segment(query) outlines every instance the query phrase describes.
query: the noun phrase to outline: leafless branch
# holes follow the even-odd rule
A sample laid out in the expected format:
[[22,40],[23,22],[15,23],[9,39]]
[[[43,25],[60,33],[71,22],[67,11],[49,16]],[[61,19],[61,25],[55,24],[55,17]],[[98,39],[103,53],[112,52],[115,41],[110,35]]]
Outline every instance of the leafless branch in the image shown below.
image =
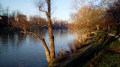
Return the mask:
[[21,33],[27,34],[31,34],[35,36],[41,40],[44,39],[42,38],[36,34],[32,32],[27,32],[21,31]]
[[47,11],[43,10],[39,7],[39,11],[44,12],[47,14],[48,14]]

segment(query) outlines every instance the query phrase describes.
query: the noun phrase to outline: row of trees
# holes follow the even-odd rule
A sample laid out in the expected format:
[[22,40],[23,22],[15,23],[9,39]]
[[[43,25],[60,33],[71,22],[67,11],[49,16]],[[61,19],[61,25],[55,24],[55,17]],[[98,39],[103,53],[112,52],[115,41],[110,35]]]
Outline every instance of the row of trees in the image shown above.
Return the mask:
[[55,29],[67,29],[68,22],[66,21],[61,20],[57,20],[53,19],[52,22],[52,28]]
[[[87,4],[85,0],[79,1],[81,0],[75,0],[75,2],[74,2],[77,7],[75,8],[77,8],[75,13],[73,13],[71,17],[72,18],[72,22],[74,22],[68,25],[69,29],[71,29],[73,31],[77,38],[80,42],[84,42],[83,38],[84,39],[87,39],[88,38],[90,33],[95,31],[96,30],[102,30],[111,31],[111,28],[112,30],[115,26],[116,28],[116,30],[119,34],[120,21],[119,17],[120,17],[119,13],[120,11],[120,0],[115,1],[101,0],[100,0],[99,4],[94,3],[97,1],[91,1],[88,3]],[[76,5],[78,2],[78,4],[82,3],[82,6]],[[84,5],[83,3],[84,1]]]
[[[42,28],[47,29],[47,23],[46,19],[39,16],[30,16],[28,21],[28,19],[27,19],[26,15],[25,15],[21,13],[19,12],[21,11],[14,11],[11,13],[9,13],[9,16],[5,15],[1,15],[1,16],[5,16],[7,18],[3,21],[7,22],[5,24],[9,26],[14,27],[18,29],[21,29],[19,26],[23,27],[24,24],[24,27],[28,28],[29,26],[28,25],[32,26],[33,29],[33,26],[35,30],[35,26],[37,30],[37,28],[42,29],[44,29]],[[67,29],[66,24],[67,26],[67,21],[55,20],[54,18],[52,21],[52,28],[55,29]],[[30,27],[29,29],[31,29]]]
[[[17,10],[18,11],[14,11],[10,12],[9,8],[4,8],[0,2],[0,16],[3,16],[7,19],[3,20],[5,21],[4,25],[8,26],[12,26],[16,28],[19,28],[20,30],[20,27],[16,25],[16,24],[20,23],[18,24],[23,24],[23,23],[19,22],[20,20],[21,19],[22,21],[22,18],[25,22],[25,24],[24,22],[25,26],[27,21],[27,24],[29,24],[35,26],[33,27],[38,26],[40,30],[40,28],[44,29],[43,28],[47,29],[47,20],[46,19],[39,16],[30,16],[29,19],[30,20],[28,20],[26,15],[22,14],[21,12]],[[66,29],[67,28],[66,25],[67,25],[67,21],[57,20],[55,18],[51,20],[52,22],[52,28],[55,29]],[[35,5],[37,6],[41,4],[37,4],[40,3],[36,1]],[[2,27],[3,25],[4,24],[0,24]],[[18,22],[18,23],[15,23],[17,22]]]
[[[34,28],[34,31],[35,29],[38,28],[38,29],[47,29],[47,26],[48,25],[46,19],[39,16],[30,16],[30,18],[28,22],[27,17],[24,14],[18,14],[17,17],[14,18],[14,17],[10,16],[10,18],[9,18],[9,25],[14,26],[14,27],[18,28],[18,25],[15,25],[15,24],[18,24],[16,23],[17,22],[19,23],[19,26],[21,26],[20,24],[23,24],[26,25],[26,27],[28,27],[29,28],[29,26],[27,26],[28,25],[32,26],[32,28]],[[52,24],[52,27],[53,29],[67,29],[67,27],[66,26],[68,24],[67,21],[60,21],[60,20],[52,20],[52,23],[51,24]],[[21,23],[20,20],[24,21]],[[13,19],[15,19],[13,20]],[[37,27],[35,28],[35,27]],[[31,28],[30,29],[31,29]]]

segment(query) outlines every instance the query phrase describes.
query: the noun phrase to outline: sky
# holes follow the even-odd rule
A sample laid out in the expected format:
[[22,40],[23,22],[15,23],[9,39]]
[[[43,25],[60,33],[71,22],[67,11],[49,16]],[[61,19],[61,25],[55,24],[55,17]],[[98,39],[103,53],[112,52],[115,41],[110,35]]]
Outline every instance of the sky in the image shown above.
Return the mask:
[[[26,15],[27,15],[27,17],[34,15],[39,15],[43,17],[45,17],[45,14],[40,12],[39,11],[37,8],[38,7],[35,7],[34,1],[36,0],[0,0],[0,2],[4,8],[7,8],[8,7],[10,11],[20,10],[20,12]],[[69,20],[69,18],[71,11],[71,6],[72,0],[53,0],[52,3],[53,8],[52,13],[52,18],[55,18],[59,20]]]

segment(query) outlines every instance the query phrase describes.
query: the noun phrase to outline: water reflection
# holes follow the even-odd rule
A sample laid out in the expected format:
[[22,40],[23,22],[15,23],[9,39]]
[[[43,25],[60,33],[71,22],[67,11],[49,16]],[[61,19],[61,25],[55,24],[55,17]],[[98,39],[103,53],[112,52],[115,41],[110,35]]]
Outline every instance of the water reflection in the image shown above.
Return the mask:
[[[28,34],[29,35],[17,34],[0,34],[0,67],[21,67],[19,66],[26,67],[46,67],[48,63],[47,63],[44,49],[42,44],[39,39],[38,39],[35,37]],[[74,38],[73,36],[69,34],[67,30],[54,30],[53,33],[54,31],[55,41],[55,51],[58,52],[60,48],[61,49],[65,49],[68,50],[68,44],[67,46],[68,42],[69,42]],[[48,48],[49,46],[49,42],[48,31],[47,30],[40,32],[37,34],[42,36],[39,36],[45,38],[46,43],[47,41]]]
[[0,35],[0,39],[1,39],[2,46],[4,46],[4,43],[5,45],[8,44],[8,34],[6,35],[2,35],[4,34]]

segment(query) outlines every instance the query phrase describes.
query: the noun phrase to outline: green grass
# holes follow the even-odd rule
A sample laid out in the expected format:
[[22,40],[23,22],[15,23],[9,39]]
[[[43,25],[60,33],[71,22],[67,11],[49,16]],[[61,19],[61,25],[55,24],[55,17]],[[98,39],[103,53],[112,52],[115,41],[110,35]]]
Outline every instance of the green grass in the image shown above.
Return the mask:
[[[120,53],[115,53],[111,52],[113,53],[107,52],[103,53],[103,54],[102,58],[103,57],[101,62],[99,63],[99,67],[120,67]],[[116,40],[117,41],[112,42],[108,48],[114,50],[111,48],[115,48],[116,51],[118,46],[119,48],[120,46],[120,41]]]
[[[120,48],[120,42],[117,40],[114,41],[106,48],[97,55],[98,56],[92,59],[91,60],[87,65],[86,63],[86,67],[120,67],[120,53],[112,52],[110,50],[114,51],[115,50],[116,51],[119,46]],[[109,52],[108,50],[109,48]],[[114,50],[114,48],[115,48],[115,49]]]
[[110,48],[115,47],[116,47],[120,46],[120,41],[119,40],[115,40],[117,41],[112,42],[110,46],[109,45]]
[[116,54],[108,53],[103,53],[105,54],[101,57],[103,57],[101,62],[99,63],[98,67],[120,67],[120,54]]
[[61,58],[57,58],[51,61],[48,65],[48,67],[51,67],[60,62],[66,59],[66,57],[59,57]]

